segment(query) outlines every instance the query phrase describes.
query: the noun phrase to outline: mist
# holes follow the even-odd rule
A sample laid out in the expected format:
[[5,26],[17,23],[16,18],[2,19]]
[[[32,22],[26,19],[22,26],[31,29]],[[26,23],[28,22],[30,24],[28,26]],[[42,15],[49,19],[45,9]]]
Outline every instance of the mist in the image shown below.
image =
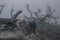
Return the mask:
[[60,4],[59,6],[60,2],[60,0],[0,0],[0,4],[5,4],[5,7],[1,15],[2,18],[10,18],[11,17],[10,12],[10,11],[13,5],[14,9],[13,15],[14,14],[15,14],[17,10],[22,10],[23,11],[22,14],[20,14],[18,18],[23,17],[24,17],[25,14],[27,17],[30,17],[30,15],[26,8],[26,5],[29,4],[30,8],[30,9],[32,12],[36,11],[37,8],[41,9],[41,14],[45,15],[46,13],[45,14],[47,6],[45,5],[49,4],[52,8],[56,10],[55,14],[54,15],[59,18],[57,19],[59,24],[60,24],[59,19],[60,21],[60,15],[59,17],[60,13],[60,10],[59,12],[60,8]]
[[10,40],[12,39],[15,40],[60,40],[60,7],[59,3],[60,5],[60,0],[0,0],[0,39],[3,40],[8,40],[6,39]]

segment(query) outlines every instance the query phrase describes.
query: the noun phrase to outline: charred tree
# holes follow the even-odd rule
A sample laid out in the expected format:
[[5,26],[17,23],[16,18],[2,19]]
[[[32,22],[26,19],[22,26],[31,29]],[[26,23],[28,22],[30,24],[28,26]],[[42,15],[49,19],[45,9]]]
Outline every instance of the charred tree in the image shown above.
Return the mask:
[[2,12],[5,6],[5,4],[1,5],[0,4],[1,9],[0,10],[0,18],[2,13]]
[[12,17],[14,9],[13,10],[13,6],[12,5],[11,13],[11,17]]

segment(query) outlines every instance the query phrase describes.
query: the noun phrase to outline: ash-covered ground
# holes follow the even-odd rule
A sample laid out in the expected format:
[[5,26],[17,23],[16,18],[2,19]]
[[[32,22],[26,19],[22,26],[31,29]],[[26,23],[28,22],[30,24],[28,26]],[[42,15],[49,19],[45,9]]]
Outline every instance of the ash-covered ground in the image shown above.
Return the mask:
[[41,27],[37,27],[36,32],[36,34],[31,33],[30,35],[25,36],[23,32],[24,31],[18,28],[17,30],[13,31],[0,31],[0,39],[3,40],[60,40],[60,27],[56,25],[55,26],[51,25],[50,26],[48,25],[42,25]]

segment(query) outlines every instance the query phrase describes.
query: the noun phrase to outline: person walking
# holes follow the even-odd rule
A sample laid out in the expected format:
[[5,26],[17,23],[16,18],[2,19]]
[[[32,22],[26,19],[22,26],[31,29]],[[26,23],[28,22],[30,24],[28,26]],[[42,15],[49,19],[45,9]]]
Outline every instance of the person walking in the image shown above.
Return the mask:
[[35,21],[34,20],[30,22],[29,21],[29,25],[32,29],[33,34],[35,34],[36,26],[37,26]]

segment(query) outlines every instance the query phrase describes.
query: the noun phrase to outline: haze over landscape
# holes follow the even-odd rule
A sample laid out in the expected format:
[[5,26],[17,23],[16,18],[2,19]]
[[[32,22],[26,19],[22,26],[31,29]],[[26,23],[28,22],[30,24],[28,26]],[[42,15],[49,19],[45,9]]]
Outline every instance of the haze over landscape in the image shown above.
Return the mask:
[[10,39],[15,40],[60,40],[60,7],[59,3],[60,5],[60,0],[0,0],[0,39],[3,40],[12,40]]
[[13,14],[18,10],[22,10],[23,11],[22,14],[19,15],[19,17],[22,16],[22,17],[27,14],[28,18],[30,15],[26,8],[26,5],[29,4],[30,8],[30,9],[32,12],[36,11],[37,8],[42,10],[41,13],[42,14],[47,14],[45,13],[47,6],[45,5],[49,4],[52,8],[56,10],[55,14],[54,15],[54,16],[59,17],[58,20],[59,25],[60,23],[59,19],[60,21],[60,7],[59,3],[60,5],[60,0],[0,0],[0,4],[5,4],[5,7],[1,15],[1,17],[6,18],[10,18],[11,16],[10,15],[10,11],[12,7],[13,6],[15,10],[13,13]]

